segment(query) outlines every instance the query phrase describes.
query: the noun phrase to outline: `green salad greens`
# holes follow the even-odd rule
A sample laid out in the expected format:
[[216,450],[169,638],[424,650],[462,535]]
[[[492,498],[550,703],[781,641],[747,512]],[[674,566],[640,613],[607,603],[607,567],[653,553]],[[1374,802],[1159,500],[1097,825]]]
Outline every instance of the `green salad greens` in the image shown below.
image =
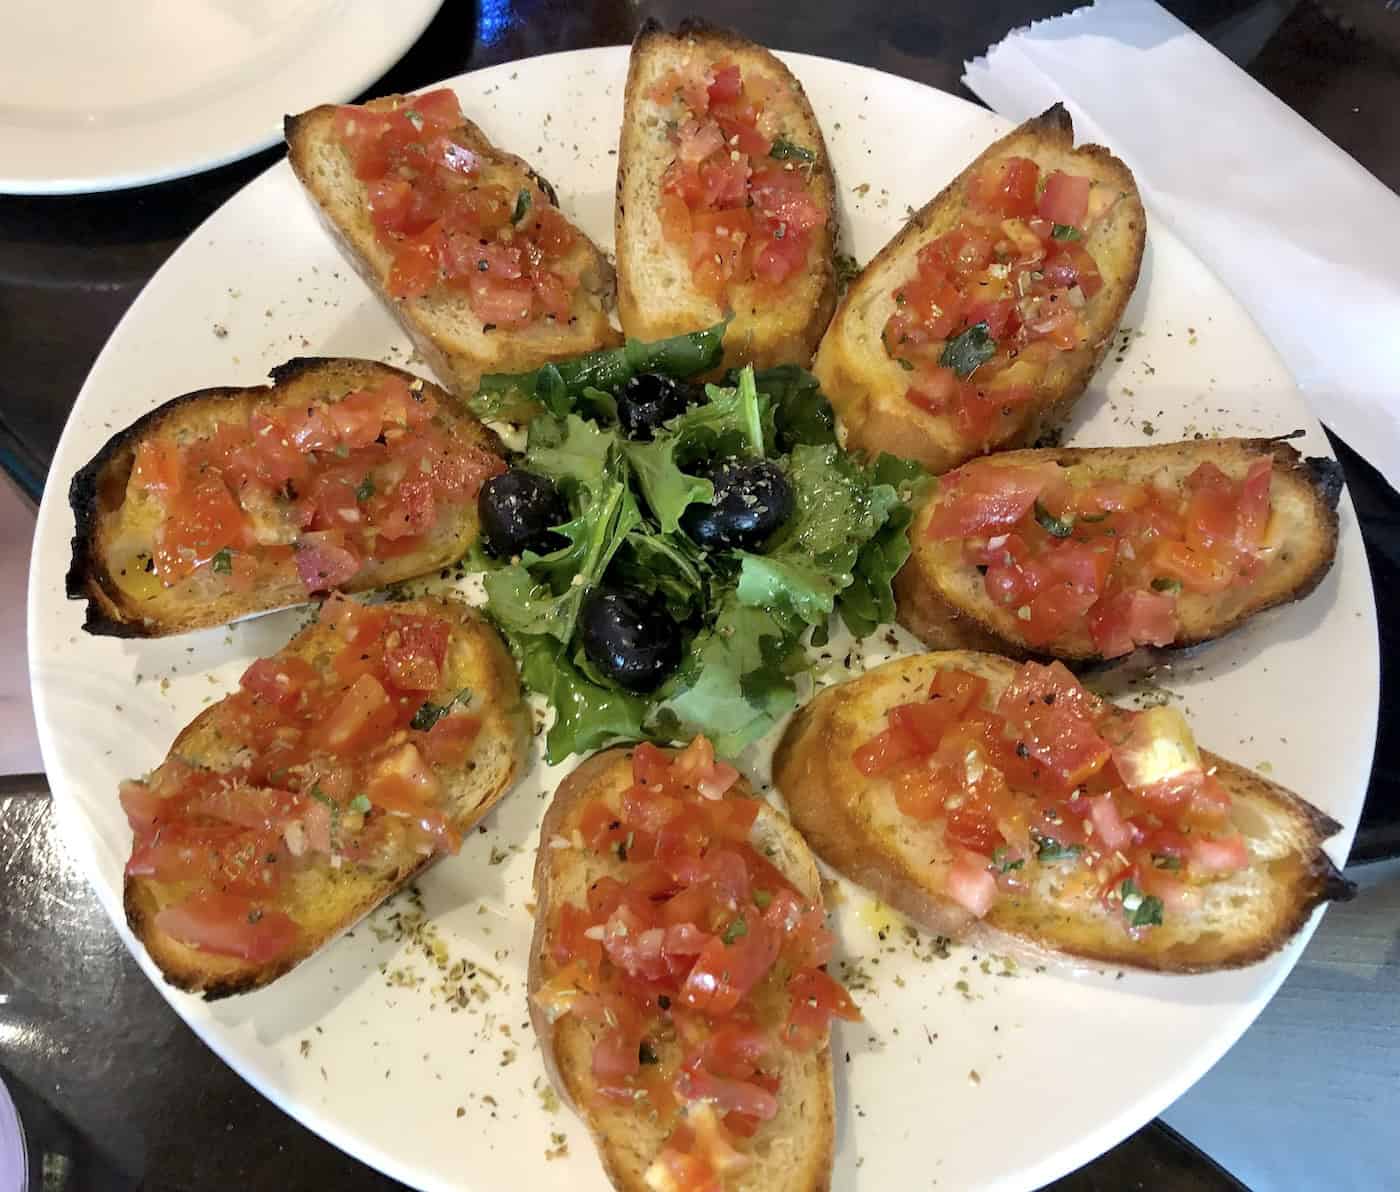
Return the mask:
[[[837,447],[832,410],[812,376],[796,366],[731,372],[722,386],[705,385],[705,399],[660,426],[649,441],[625,438],[617,422],[617,397],[631,376],[653,372],[680,379],[713,369],[720,357],[723,326],[653,344],[634,343],[518,376],[487,377],[472,405],[481,416],[497,419],[532,411],[525,450],[515,466],[551,478],[567,505],[570,520],[558,526],[559,548],[498,563],[486,573],[487,611],[517,653],[526,685],[545,696],[557,710],[546,749],[551,762],[619,740],[677,741],[704,732],[722,754],[732,754],[757,739],[796,706],[794,677],[806,667],[804,636],[821,643],[835,614],[859,637],[893,618],[892,578],[907,557],[911,504],[925,478],[918,466],[887,456],[864,462]],[[679,664],[654,692],[627,691],[596,667],[581,644],[580,613],[588,594],[601,585],[638,590],[664,606],[682,643]],[[757,550],[703,549],[681,528],[686,509],[715,499],[706,464],[729,458],[776,463],[792,494],[792,514]]]

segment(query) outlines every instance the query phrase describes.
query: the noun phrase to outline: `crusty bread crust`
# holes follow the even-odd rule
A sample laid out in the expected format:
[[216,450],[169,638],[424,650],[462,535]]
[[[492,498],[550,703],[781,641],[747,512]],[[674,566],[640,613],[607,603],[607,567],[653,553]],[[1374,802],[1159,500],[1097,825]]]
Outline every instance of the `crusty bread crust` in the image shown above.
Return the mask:
[[836,305],[835,249],[837,216],[834,179],[822,132],[799,80],[772,53],[731,31],[693,19],[683,21],[673,35],[652,19],[645,22],[634,40],[628,74],[619,151],[615,222],[620,320],[629,337],[654,340],[714,325],[730,312],[692,286],[690,261],[665,241],[659,219],[661,178],[675,154],[665,134],[664,109],[646,94],[667,71],[695,57],[733,61],[746,73],[758,72],[784,85],[768,102],[781,121],[783,135],[816,153],[814,162],[800,167],[811,174],[813,196],[828,218],[822,229],[813,229],[805,269],[785,284],[778,302],[767,288],[751,283],[731,289],[732,318],[725,335],[725,366],[735,367],[750,363],[760,367],[809,361]]
[[[1199,463],[1213,462],[1235,480],[1241,480],[1255,457],[1271,454],[1275,464],[1270,490],[1273,510],[1268,539],[1276,544],[1261,575],[1247,586],[1212,595],[1183,592],[1178,596],[1179,635],[1171,644],[1176,649],[1218,638],[1267,609],[1302,599],[1316,588],[1332,567],[1338,540],[1337,504],[1340,472],[1334,460],[1302,458],[1292,446],[1280,439],[1202,439],[1133,448],[1051,448],[1002,453],[995,458],[997,466],[1053,462],[1064,467],[1086,468],[1096,477],[1135,481],[1166,478],[1179,487]],[[961,540],[929,540],[926,529],[941,499],[935,491],[918,511],[910,529],[912,553],[894,582],[899,622],[931,648],[983,650],[1020,658],[1036,656],[1086,664],[1098,658],[1086,626],[1083,622],[1047,646],[1029,646],[1013,609],[996,606],[987,596],[978,569],[964,559]]]
[[[501,455],[505,452],[496,436],[438,387],[404,371],[372,361],[330,358],[297,358],[273,369],[269,386],[199,390],[167,401],[112,437],[72,479],[69,498],[75,521],[71,565],[65,582],[68,598],[87,600],[85,631],[97,635],[138,638],[164,636],[230,622],[254,614],[305,603],[311,599],[300,581],[260,583],[246,593],[226,589],[210,593],[197,575],[168,588],[152,584],[152,591],[138,598],[120,578],[136,548],[152,549],[162,515],[158,501],[129,485],[136,453],[143,440],[197,433],[219,422],[246,422],[254,408],[334,398],[392,377],[420,385],[436,399],[443,419],[461,446]],[[429,573],[457,561],[477,538],[478,522],[475,502],[466,502],[455,518],[438,526],[426,549],[384,560],[372,560],[341,590],[359,592]]]
[[[332,132],[337,105],[324,105],[285,119],[284,131],[290,165],[348,261],[395,315],[419,352],[448,388],[464,398],[474,395],[483,374],[522,372],[622,342],[608,315],[615,302],[615,275],[604,254],[576,225],[577,243],[563,264],[581,279],[567,327],[544,320],[515,332],[491,328],[474,314],[465,294],[440,287],[420,298],[396,299],[386,289],[393,256],[378,240],[368,213],[366,186],[356,178],[348,155]],[[514,189],[533,183],[552,206],[559,207],[555,189],[523,159],[495,147],[474,123],[465,119],[453,138],[477,154],[482,163],[481,179]],[[402,97],[388,96],[365,105],[372,108],[396,103]]]
[[818,694],[794,718],[775,753],[773,774],[799,830],[823,861],[930,930],[977,945],[1076,968],[1086,962],[1180,974],[1247,966],[1269,956],[1294,935],[1322,902],[1350,897],[1351,889],[1320,847],[1341,826],[1298,796],[1248,770],[1204,751],[1201,758],[1233,795],[1233,821],[1249,842],[1252,867],[1205,887],[1199,907],[1172,918],[1135,943],[1096,897],[1056,886],[1058,876],[1042,875],[1026,895],[1003,895],[981,921],[943,894],[943,876],[950,858],[939,823],[924,825],[899,813],[889,783],[863,777],[851,761],[854,750],[883,728],[889,708],[923,698],[936,671],[956,667],[987,677],[993,703],[1016,668],[1010,660],[961,650],[904,656]]
[[[987,451],[1033,444],[1047,430],[1063,422],[1100,364],[1137,282],[1145,241],[1146,218],[1131,171],[1105,148],[1091,144],[1075,148],[1072,120],[1059,103],[992,144],[916,214],[867,266],[847,290],[820,345],[813,369],[838,415],[847,446],[916,460],[938,474]],[[1001,437],[986,443],[966,438],[952,416],[927,413],[905,399],[909,376],[887,353],[880,335],[894,307],[893,292],[914,275],[917,252],[961,220],[970,185],[985,162],[1008,155],[1030,157],[1045,171],[1060,169],[1087,177],[1120,197],[1084,242],[1102,273],[1104,286],[1082,309],[1087,336],[1082,346],[1058,354],[1047,373],[1035,382],[1036,397],[1016,407],[1016,418]],[[1032,384],[1032,371],[1015,364],[1008,375]]]
[[[592,1027],[567,1014],[552,1022],[533,996],[551,977],[550,934],[555,908],[565,901],[582,901],[590,884],[621,865],[575,848],[555,848],[550,842],[570,840],[578,816],[594,797],[609,792],[619,793],[632,784],[631,750],[618,748],[596,754],[577,767],[558,788],[543,821],[534,877],[535,919],[528,970],[531,1018],[553,1086],[588,1126],[609,1179],[622,1192],[648,1192],[643,1174],[669,1134],[669,1126],[651,1114],[592,1096],[590,1062],[594,1039]],[[750,1167],[725,1183],[728,1192],[820,1192],[829,1188],[834,1149],[834,1090],[830,1049],[826,1045],[813,1052],[784,1052],[779,1116],[763,1126],[748,1147],[756,1157]],[[810,852],[796,831],[775,811],[764,805],[750,837],[805,897],[818,904],[822,898],[820,877]],[[786,1014],[786,994],[781,983],[768,978],[756,993],[768,1018]],[[753,796],[742,779],[734,793]]]
[[[128,924],[170,984],[213,1000],[261,988],[284,974],[353,925],[443,855],[434,854],[375,869],[348,864],[333,870],[327,861],[300,870],[285,887],[278,904],[300,928],[297,946],[273,962],[261,965],[192,948],[163,933],[154,923],[158,912],[187,893],[183,886],[140,876],[124,879],[124,906]],[[508,792],[523,771],[531,728],[514,661],[498,636],[480,615],[460,603],[433,600],[399,604],[401,611],[445,614],[455,622],[440,690],[426,697],[441,703],[470,687],[473,712],[482,718],[481,730],[461,767],[433,769],[447,789],[449,819],[460,833],[469,830]],[[239,743],[219,733],[220,703],[207,708],[178,735],[169,754],[199,768],[227,768],[239,751]],[[298,656],[324,669],[336,648],[336,632],[313,622],[278,654]]]

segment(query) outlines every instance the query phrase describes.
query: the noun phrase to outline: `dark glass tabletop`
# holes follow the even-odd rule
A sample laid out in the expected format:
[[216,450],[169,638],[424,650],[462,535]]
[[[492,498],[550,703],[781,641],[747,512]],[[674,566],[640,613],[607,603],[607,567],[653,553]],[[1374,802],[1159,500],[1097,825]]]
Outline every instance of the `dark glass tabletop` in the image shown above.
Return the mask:
[[[323,1142],[267,1102],[218,1061],[166,1005],[129,958],[61,844],[43,779],[0,779],[0,1068],[30,1132],[35,1175],[46,1168],[43,1188],[106,1189],[381,1188],[391,1183]],[[37,499],[65,419],[94,357],[143,284],[197,224],[280,155],[270,151],[212,173],[123,193],[65,198],[0,198],[0,464]],[[1356,111],[1391,112],[1400,104],[1400,38],[1379,0],[1316,5],[1193,1],[1166,5],[1394,189],[1400,189],[1400,142],[1385,119],[1356,120]],[[1032,0],[852,5],[820,0],[802,5],[716,0],[704,15],[764,43],[866,64],[972,98],[959,82],[963,62],[1015,27],[1065,10]],[[414,89],[462,71],[553,51],[626,42],[647,15],[672,24],[690,13],[689,5],[612,0],[482,0],[477,5],[448,1],[422,38],[371,93]],[[1068,1189],[1130,1188],[1221,1189],[1240,1185],[1159,1122],[1057,1185]],[[1400,497],[1344,444],[1334,441],[1357,509],[1378,593],[1400,585]],[[1383,713],[1370,797],[1353,860],[1395,853],[1400,836],[1396,791],[1400,743]],[[1400,617],[1381,604],[1383,698],[1392,690]]]

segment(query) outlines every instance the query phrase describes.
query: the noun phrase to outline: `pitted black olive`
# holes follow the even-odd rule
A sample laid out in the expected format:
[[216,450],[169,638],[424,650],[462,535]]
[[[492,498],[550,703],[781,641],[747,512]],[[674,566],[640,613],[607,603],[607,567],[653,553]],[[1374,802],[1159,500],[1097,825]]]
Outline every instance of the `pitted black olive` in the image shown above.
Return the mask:
[[668,376],[654,373],[641,373],[629,378],[617,396],[618,419],[623,433],[628,439],[648,441],[662,424],[684,412],[687,406],[703,400],[698,391]]
[[520,469],[513,469],[490,479],[481,489],[478,504],[483,546],[489,555],[502,558],[518,556],[528,549],[540,554],[546,554],[567,545],[567,540],[551,529],[570,520],[567,506],[553,482],[546,477]]
[[693,504],[687,507],[680,519],[681,527],[692,540],[706,550],[731,549],[755,550],[789,519],[793,510],[793,495],[788,481],[776,464],[765,460],[726,459],[712,466],[703,474],[715,485],[712,504]]
[[654,690],[679,663],[681,648],[680,635],[661,602],[636,589],[597,589],[587,596],[580,611],[581,636],[585,654],[599,669],[628,691],[642,693]]

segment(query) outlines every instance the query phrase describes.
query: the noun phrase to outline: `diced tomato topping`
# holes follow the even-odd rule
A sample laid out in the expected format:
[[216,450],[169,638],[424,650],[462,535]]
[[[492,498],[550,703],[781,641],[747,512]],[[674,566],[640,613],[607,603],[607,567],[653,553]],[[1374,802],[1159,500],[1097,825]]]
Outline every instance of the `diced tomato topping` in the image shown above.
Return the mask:
[[1083,228],[1087,212],[1091,181],[1087,176],[1070,175],[1058,170],[1052,172],[1047,178],[1037,206],[1039,215],[1052,223],[1075,228]]
[[347,544],[345,534],[338,529],[305,533],[298,541],[296,549],[296,562],[298,573],[307,590],[313,592],[337,588],[353,579],[360,571],[360,560]]
[[991,908],[996,899],[998,891],[995,879],[987,867],[984,859],[972,853],[960,852],[948,869],[945,881],[945,891],[950,898],[979,918],[984,917]]
[[1191,868],[1199,872],[1209,874],[1227,874],[1248,867],[1250,860],[1244,839],[1239,833],[1231,836],[1212,838],[1196,836],[1191,839],[1189,856]]
[[252,900],[226,894],[206,893],[193,895],[182,902],[162,909],[155,917],[156,927],[178,941],[198,950],[241,958],[255,964],[264,964],[282,956],[294,946],[298,937],[297,927],[289,917],[277,910],[260,908]]
[[1003,217],[1027,217],[1036,210],[1036,193],[1039,181],[1039,167],[1030,159],[1012,156],[990,163],[981,172],[974,185],[973,201],[981,210]]
[[[743,1143],[780,1112],[783,1089],[774,1054],[781,1048],[811,1049],[823,1045],[833,1016],[860,1016],[844,990],[822,970],[834,946],[820,901],[810,902],[749,841],[761,807],[757,800],[733,794],[738,771],[717,759],[710,741],[699,737],[674,754],[645,743],[632,750],[632,786],[584,803],[565,838],[608,858],[611,871],[589,885],[583,902],[560,906],[549,927],[548,977],[534,999],[553,1019],[565,1014],[598,1026],[590,1062],[599,1096],[628,1105],[643,1097],[671,1133],[646,1177],[654,1186],[669,1187],[673,1173],[733,1173],[751,1162]],[[786,996],[786,1017],[773,1015],[774,999]],[[681,1162],[689,1155],[703,1156],[703,1167]]]
[[1124,589],[1096,603],[1090,610],[1087,622],[1090,635],[1100,656],[1107,659],[1122,656],[1139,645],[1168,646],[1174,641],[1179,630],[1175,599],[1173,595],[1140,589]]
[[[1200,757],[1181,712],[1168,705],[1136,713],[1113,707],[1085,690],[1062,664],[1025,663],[1015,670],[992,710],[984,705],[984,680],[963,671],[939,671],[926,704],[898,704],[887,712],[887,727],[856,749],[852,760],[884,759],[886,748],[898,747],[898,760],[871,774],[891,782],[898,811],[922,824],[941,825],[948,857],[942,870],[947,895],[979,918],[993,913],[1001,891],[1023,889],[1035,864],[1082,865],[1096,871],[1090,887],[1116,897],[1127,877],[1146,875],[1139,887],[1179,911],[1193,903],[1191,887],[1161,871],[1186,867],[1192,881],[1205,880],[1249,866],[1248,845],[1230,825],[1231,798],[1221,782],[1202,770]],[[1125,928],[1140,933],[1142,925],[1125,921]]]
[[965,467],[942,477],[938,503],[927,525],[926,534],[930,539],[963,538],[1009,528],[1025,517],[1052,474],[1043,467],[981,465]]
[[718,301],[725,300],[731,287],[755,281],[774,289],[782,286],[805,266],[811,233],[826,223],[808,173],[791,167],[793,162],[775,163],[769,156],[773,143],[761,129],[766,116],[762,106],[773,90],[768,79],[755,73],[746,78],[735,63],[718,63],[706,74],[709,81],[698,88],[692,74],[673,71],[648,92],[659,105],[681,104],[685,115],[672,127],[677,156],[663,175],[659,205],[661,227],[666,240],[687,257],[696,289]]
[[478,153],[460,142],[464,123],[455,94],[445,89],[419,96],[402,98],[391,108],[339,108],[333,130],[366,186],[369,212],[378,241],[393,257],[386,288],[397,299],[417,299],[442,286],[465,292],[474,314],[485,324],[520,328],[542,318],[566,319],[579,281],[565,261],[577,238],[540,188],[532,186],[513,192],[482,179]]

